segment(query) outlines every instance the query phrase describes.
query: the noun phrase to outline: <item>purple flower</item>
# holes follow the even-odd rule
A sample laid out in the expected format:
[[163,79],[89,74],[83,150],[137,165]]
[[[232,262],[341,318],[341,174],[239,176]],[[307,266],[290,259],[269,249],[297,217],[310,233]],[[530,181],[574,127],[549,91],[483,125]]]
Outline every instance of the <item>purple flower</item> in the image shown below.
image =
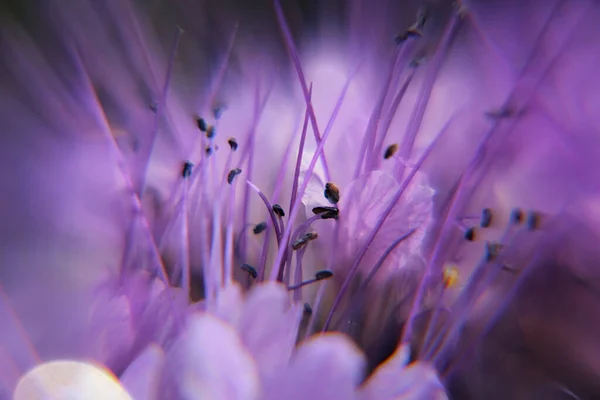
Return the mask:
[[34,1],[35,10],[11,8],[2,27],[2,119],[6,132],[1,149],[4,171],[3,227],[0,290],[0,398],[33,396],[19,390],[59,390],[61,381],[75,391],[99,385],[136,399],[191,398],[326,398],[363,399],[592,397],[599,392],[596,335],[597,286],[595,279],[597,212],[596,156],[600,147],[594,110],[598,91],[594,80],[597,7],[593,1],[463,2],[428,1],[419,6],[394,2],[268,2],[253,5],[207,1],[151,5],[107,0],[66,6]]

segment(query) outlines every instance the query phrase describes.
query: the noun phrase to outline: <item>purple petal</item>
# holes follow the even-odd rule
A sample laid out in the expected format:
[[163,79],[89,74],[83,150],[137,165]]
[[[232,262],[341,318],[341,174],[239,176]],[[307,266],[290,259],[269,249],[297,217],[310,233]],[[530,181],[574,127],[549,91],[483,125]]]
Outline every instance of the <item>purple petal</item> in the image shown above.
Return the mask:
[[302,311],[302,306],[290,303],[288,292],[283,285],[270,282],[255,286],[248,295],[238,327],[243,342],[256,360],[262,378],[266,379],[279,371],[287,365],[295,345]]
[[356,388],[363,376],[365,364],[365,360],[359,349],[345,336],[338,334],[326,334],[306,341],[298,349],[292,360],[288,370],[281,373],[280,377],[270,383],[265,389],[265,400],[281,399],[292,400],[321,400],[340,399],[351,400],[355,398]]
[[360,400],[393,400],[446,399],[448,398],[442,385],[433,367],[427,364],[419,362],[406,366],[410,353],[410,349],[407,345],[397,349],[395,353],[383,364],[378,367],[366,383],[360,390],[359,395]]
[[238,326],[242,313],[242,308],[244,305],[244,301],[242,289],[240,285],[235,283],[229,285],[219,292],[215,302],[208,303],[208,311],[213,315],[234,326]]
[[135,400],[159,400],[159,388],[161,376],[165,360],[165,354],[160,346],[153,344],[145,349],[128,367],[121,377],[121,382]]
[[189,317],[187,328],[168,351],[163,379],[164,386],[161,398],[175,398],[184,400],[203,399],[239,399],[249,400],[258,398],[259,386],[256,366],[252,357],[241,342],[236,331],[229,325],[219,319],[208,314],[200,313]]

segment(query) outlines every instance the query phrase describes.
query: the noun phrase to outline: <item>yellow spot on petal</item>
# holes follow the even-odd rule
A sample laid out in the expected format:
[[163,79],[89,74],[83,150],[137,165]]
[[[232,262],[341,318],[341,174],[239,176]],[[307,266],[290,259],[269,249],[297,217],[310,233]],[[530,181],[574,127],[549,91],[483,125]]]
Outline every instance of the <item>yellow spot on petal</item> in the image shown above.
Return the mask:
[[84,362],[62,360],[45,363],[37,366],[25,374],[18,383],[14,393],[13,400],[40,400],[44,399],[61,400],[133,400],[114,375],[108,369]]

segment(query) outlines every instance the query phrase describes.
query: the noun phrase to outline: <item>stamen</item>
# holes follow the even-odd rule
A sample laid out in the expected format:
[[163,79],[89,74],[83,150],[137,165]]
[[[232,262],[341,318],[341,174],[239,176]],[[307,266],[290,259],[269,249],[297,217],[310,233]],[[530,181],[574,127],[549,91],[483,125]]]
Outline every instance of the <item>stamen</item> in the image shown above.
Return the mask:
[[220,105],[218,106],[213,108],[213,115],[216,120],[220,120],[223,114],[227,109],[228,108],[224,105]]
[[208,128],[208,126],[206,122],[203,118],[197,118],[197,125],[201,132],[206,132]]
[[519,208],[514,208],[511,213],[511,217],[510,219],[513,224],[518,225],[522,223],[524,219],[524,215],[523,211]]
[[213,148],[211,146],[207,146],[205,150],[206,155],[208,156],[212,155],[213,151]]
[[304,313],[308,315],[311,315],[313,312],[313,310],[309,303],[304,303]]
[[236,151],[238,148],[238,144],[236,139],[232,137],[228,139],[228,143],[232,151]]
[[249,264],[243,263],[240,268],[244,271],[245,271],[254,279],[256,279],[258,275],[258,274],[255,268]]
[[327,279],[333,276],[333,272],[329,270],[320,270],[322,271],[318,271],[315,275],[316,280],[320,280]]
[[[460,18],[453,16],[446,28],[435,52],[432,61],[428,66],[423,83],[405,133],[403,141],[400,147],[400,156],[402,159],[409,160],[412,152],[417,133],[420,129],[423,119],[435,82],[443,61],[450,47],[453,38],[459,26]],[[403,176],[404,172],[404,168],[399,168],[399,176]]]
[[[297,50],[296,50],[290,30],[286,22],[279,0],[275,0],[274,2],[277,19],[281,31],[283,35],[284,41],[298,77],[306,104],[310,123],[318,146],[328,134],[326,131],[322,136],[319,129],[311,100],[311,95],[302,68]],[[330,179],[329,167],[323,150],[318,155],[321,159],[326,179]],[[337,103],[340,104],[345,94],[345,89]],[[310,179],[310,174],[307,174],[306,179]]]
[[232,169],[228,174],[227,178],[227,182],[230,184],[232,184],[235,177],[239,175],[242,171],[240,168],[234,168],[236,169]]
[[318,233],[316,232],[310,232],[305,234],[294,242],[292,245],[292,250],[297,250],[301,248],[307,244],[309,242],[318,238]]
[[299,284],[291,286],[288,287],[288,291],[294,291],[304,286],[323,280],[330,278],[334,275],[332,271],[326,270],[320,270],[322,271],[318,271],[315,275],[315,278],[302,282]]
[[464,232],[464,238],[469,241],[474,241],[476,237],[475,232],[475,228],[473,227],[468,227]]
[[488,262],[495,261],[503,247],[504,246],[500,243],[496,242],[486,242],[485,244],[484,255],[484,260]]
[[529,211],[527,217],[526,225],[528,230],[532,231],[540,228],[541,217],[539,213],[535,211]]
[[274,206],[272,206],[264,194],[253,184],[250,181],[246,180],[246,182],[250,188],[252,188],[259,196],[265,205],[270,216],[276,232],[276,238],[279,247],[281,240],[281,235],[280,226],[278,222],[278,219],[274,211]]
[[476,227],[472,226],[466,226],[461,223],[457,220],[456,224],[459,229],[463,232],[463,236],[465,240],[470,241],[475,241],[477,236],[476,233]]
[[324,196],[329,202],[333,204],[337,204],[339,202],[340,198],[340,194],[339,189],[334,183],[330,182],[329,182],[325,184]]
[[189,178],[192,174],[192,172],[194,164],[192,162],[188,161],[186,161],[182,169],[182,173],[181,173],[183,178]]
[[165,110],[174,66],[181,37],[184,32],[180,27],[177,27],[177,31],[168,63],[164,81],[160,95],[160,99],[155,103],[156,109],[153,119],[152,128],[150,135],[149,145],[141,156],[141,164],[145,170],[138,192],[140,195],[144,193],[146,182],[148,179],[150,160],[154,151],[158,135],[160,122]]
[[280,217],[283,218],[285,215],[285,213],[282,207],[278,204],[274,204],[272,208],[274,213]]
[[399,45],[411,38],[420,38],[422,35],[422,33],[412,27],[410,28],[409,28],[404,32],[395,36],[394,40],[395,44]]
[[339,216],[339,209],[336,207],[322,206],[318,206],[320,207],[314,207],[312,210],[313,213],[317,215],[321,215],[322,220],[323,219],[333,219],[337,220]]
[[[400,89],[394,98],[387,112],[386,116],[383,120],[382,128],[382,132],[376,142],[376,154],[380,154],[383,148],[383,144],[387,136],[393,120],[394,120],[400,104],[417,71],[413,68],[409,73]],[[376,160],[374,156],[372,169],[376,169],[380,167],[379,160]],[[404,162],[404,160],[399,160],[400,162]]]
[[[308,105],[304,117],[303,127],[301,133],[300,141],[298,151],[292,187],[292,191],[290,201],[290,210],[291,210],[296,200],[298,187],[299,175],[300,175],[301,163],[305,145],[307,128],[308,126],[309,116]],[[308,99],[311,100],[312,92],[312,82],[309,89],[309,95]],[[304,178],[308,180],[308,177]]]
[[215,128],[212,124],[211,127],[210,125],[206,131],[206,136],[208,139],[212,139],[215,136],[216,132]]
[[428,18],[428,14],[423,6],[418,11],[416,22],[403,33],[399,34],[395,37],[395,43],[398,45],[404,42],[410,38],[418,38],[422,36],[422,30]]
[[399,147],[398,148],[398,144],[390,144],[386,149],[384,155],[384,159],[386,159],[386,160],[392,157],[397,151]]
[[257,235],[261,233],[266,230],[267,226],[266,222],[260,222],[260,223],[256,225],[253,229],[253,232],[256,236]]
[[228,285],[232,282],[233,278],[232,262],[233,254],[233,226],[235,218],[235,196],[236,186],[234,182],[234,178],[241,173],[241,169],[238,168],[232,171],[236,172],[235,176],[228,176],[228,181],[230,185],[229,207],[228,214],[228,219],[226,229],[225,258],[224,268],[225,284]]
[[489,208],[484,208],[482,211],[480,226],[483,228],[488,228],[492,223],[493,219],[492,210]]
[[493,120],[496,120],[508,118],[514,115],[514,111],[506,107],[497,110],[493,110],[485,112],[485,115],[489,118]]

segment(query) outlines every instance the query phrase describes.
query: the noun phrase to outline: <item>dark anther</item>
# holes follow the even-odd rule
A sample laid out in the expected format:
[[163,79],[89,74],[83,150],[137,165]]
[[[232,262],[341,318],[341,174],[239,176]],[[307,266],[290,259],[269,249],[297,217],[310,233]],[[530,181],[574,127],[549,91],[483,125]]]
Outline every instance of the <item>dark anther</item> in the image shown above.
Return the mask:
[[416,68],[418,67],[425,62],[426,58],[425,55],[418,55],[410,61],[410,64],[409,64],[411,68]]
[[495,242],[486,242],[485,246],[485,250],[484,257],[487,262],[494,261],[498,255],[503,246],[499,243]]
[[492,213],[491,209],[487,208],[484,208],[481,215],[480,226],[484,228],[488,228],[491,225],[492,221]]
[[228,183],[231,184],[236,176],[240,174],[243,171],[239,168],[234,168],[236,169],[233,169],[228,173],[227,180]]
[[315,240],[318,236],[319,235],[315,232],[310,232],[305,234],[298,239],[292,243],[292,249],[294,250],[298,250],[310,241]]
[[338,220],[339,216],[339,212],[337,211],[330,211],[325,213],[324,212],[321,216],[321,219],[331,219]]
[[486,112],[485,115],[489,118],[495,120],[504,119],[513,116],[513,111],[507,108],[501,108],[503,109],[494,110]]
[[333,272],[329,270],[320,270],[322,271],[317,271],[315,275],[315,278],[317,281],[327,279],[333,276]]
[[232,151],[236,151],[238,147],[238,144],[235,138],[232,137],[228,139],[228,143]]
[[206,131],[206,137],[210,139],[214,137],[216,133],[215,128],[215,127],[211,125],[211,127],[210,125]]
[[182,176],[183,178],[187,178],[191,176],[194,164],[189,161],[186,161],[183,166],[182,171]]
[[335,219],[337,220],[339,216],[339,209],[335,207],[323,206],[319,206],[321,207],[316,207],[312,209],[313,213],[317,215],[320,214],[322,219]]
[[384,159],[388,159],[392,157],[397,151],[398,149],[398,145],[396,144],[390,144],[386,149],[384,153]]
[[261,233],[265,230],[267,226],[266,222],[260,222],[260,223],[256,225],[253,229],[253,233],[257,235]]
[[278,204],[274,204],[272,207],[274,213],[280,217],[284,217],[285,215],[285,213],[282,207]]
[[522,223],[524,219],[524,215],[523,211],[519,208],[514,208],[511,213],[511,218],[510,218],[512,223],[517,224],[517,225]]
[[257,277],[257,273],[256,269],[252,266],[248,264],[244,263],[245,264],[242,264],[240,268],[245,271],[254,279],[258,278]]
[[538,229],[540,225],[540,214],[534,211],[529,211],[527,217],[527,222],[526,220],[527,228],[528,230],[532,231]]
[[394,41],[396,45],[402,44],[402,43],[406,41],[410,38],[418,38],[422,36],[422,33],[414,27],[411,27],[404,32],[395,36]]
[[215,118],[215,119],[219,120],[222,117],[223,113],[226,109],[226,107],[224,106],[213,107],[213,114]]
[[304,313],[308,315],[311,315],[313,311],[312,307],[307,303],[304,303]]
[[206,147],[205,151],[207,156],[210,156],[213,152],[213,148],[209,146],[207,147]]
[[417,19],[414,25],[414,28],[420,30],[424,27],[429,15],[425,7],[420,7],[417,14]]
[[332,204],[336,204],[339,202],[340,198],[340,193],[338,187],[333,183],[332,182],[328,182],[325,186],[324,195],[327,200]]
[[469,241],[474,241],[476,237],[475,230],[475,228],[473,227],[468,227],[464,232],[464,238]]
[[152,112],[157,113],[158,109],[158,103],[156,102],[154,102],[150,104],[149,107]]
[[208,126],[206,122],[203,118],[197,118],[197,124],[199,129],[203,132],[207,132]]

